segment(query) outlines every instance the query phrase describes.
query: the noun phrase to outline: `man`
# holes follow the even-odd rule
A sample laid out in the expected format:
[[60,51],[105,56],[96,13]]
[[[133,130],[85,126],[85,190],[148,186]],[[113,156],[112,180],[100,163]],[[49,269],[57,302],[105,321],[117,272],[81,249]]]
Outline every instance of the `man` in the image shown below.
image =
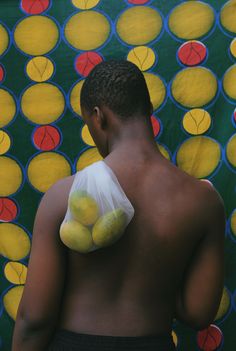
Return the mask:
[[59,239],[59,229],[67,208],[68,195],[75,175],[59,181],[48,190],[42,198],[35,219],[31,253],[26,284],[18,312],[14,334],[12,351],[73,350],[126,350],[131,349],[165,351],[175,350],[171,336],[172,324],[174,317],[197,330],[207,327],[214,320],[220,301],[223,285],[223,249],[225,225],[224,207],[221,198],[211,185],[188,175],[164,158],[159,151],[154,140],[150,120],[152,108],[148,91],[143,75],[135,65],[126,61],[107,61],[96,66],[85,81],[81,93],[81,106],[83,118],[105,162],[113,171],[135,210],[135,215],[121,239],[113,245],[87,254],[81,254],[65,247]]

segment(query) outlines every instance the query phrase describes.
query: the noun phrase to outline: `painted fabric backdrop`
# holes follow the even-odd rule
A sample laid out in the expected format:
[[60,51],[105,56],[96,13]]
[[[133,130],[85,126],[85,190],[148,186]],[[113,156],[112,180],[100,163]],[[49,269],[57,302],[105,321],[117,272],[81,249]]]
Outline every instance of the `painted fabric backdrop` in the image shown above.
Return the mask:
[[207,1],[142,0],[0,0],[0,227],[0,285],[1,289],[0,310],[0,350],[9,351],[15,316],[26,278],[34,216],[42,194],[57,180],[72,174],[101,158],[80,116],[79,95],[84,79],[95,64],[111,58],[124,58],[133,62],[144,72],[154,108],[152,119],[154,135],[161,152],[174,163],[194,177],[210,180],[225,200],[227,214],[226,251],[226,269],[225,286],[220,308],[213,324],[207,329],[198,333],[178,323],[173,324],[173,334],[179,350],[224,350],[231,351],[235,349],[236,303],[236,209],[236,175],[236,38],[236,1],[213,0]]

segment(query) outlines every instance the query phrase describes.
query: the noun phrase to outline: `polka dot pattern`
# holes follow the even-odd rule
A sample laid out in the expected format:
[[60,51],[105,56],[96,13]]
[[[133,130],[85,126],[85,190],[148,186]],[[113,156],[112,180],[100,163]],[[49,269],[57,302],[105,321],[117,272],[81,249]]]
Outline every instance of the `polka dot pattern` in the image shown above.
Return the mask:
[[[21,20],[16,26],[14,33],[14,40],[16,45],[23,53],[34,56],[38,55],[42,55],[47,53],[54,49],[56,45],[59,40],[59,30],[54,20],[45,16],[29,16]],[[30,33],[30,36],[25,33]]]
[[1,223],[0,226],[0,251],[1,255],[11,260],[19,260],[24,258],[29,254],[30,246],[30,240],[28,235],[24,229],[17,225],[12,223]]
[[176,37],[187,40],[188,39],[196,39],[201,37],[205,35],[209,32],[212,27],[214,23],[215,17],[213,9],[206,3],[201,1],[185,1],[175,7],[171,12],[168,21],[169,29]]
[[209,128],[211,124],[211,119],[210,115],[206,110],[202,109],[192,109],[185,113],[185,114],[183,118],[183,126],[186,131],[190,134],[195,135],[197,135],[205,133]]
[[40,14],[44,12],[49,8],[50,4],[50,0],[21,0],[21,7],[23,11],[24,11],[28,14],[33,15]]
[[181,45],[178,51],[178,57],[181,63],[182,63],[187,66],[193,66],[201,64],[204,60],[206,58],[207,52],[206,46],[202,43],[198,41],[191,40],[186,42]]
[[83,53],[78,56],[75,61],[75,68],[78,74],[86,77],[94,67],[98,64],[103,61],[103,58],[96,52],[92,52],[88,51],[88,52]]
[[11,93],[7,90],[2,88],[0,88],[0,108],[1,112],[0,127],[4,127],[8,125],[13,119],[15,117],[16,111],[16,102],[14,98]]
[[171,88],[172,95],[176,102],[183,106],[188,108],[195,107],[201,107],[205,105],[210,103],[216,95],[217,91],[217,79],[211,71],[205,67],[197,66],[199,67],[186,68],[179,72],[177,74],[173,80]]
[[[99,12],[95,11],[84,11],[76,14],[71,17],[68,21],[65,26],[65,37],[69,44],[74,48],[80,50],[91,50],[96,49],[105,43],[110,33],[110,24],[108,20],[104,15]],[[91,22],[93,25],[91,26]]]
[[221,150],[219,144],[214,140],[208,137],[204,136],[196,136],[188,139],[182,144],[177,152],[176,159],[177,165],[183,170],[189,174],[197,178],[203,178],[208,176],[212,174],[212,173],[220,163],[221,155]]
[[1,23],[0,24],[0,56],[2,56],[6,51],[8,47],[9,43],[9,36],[8,31],[7,31],[5,26]]
[[50,83],[39,83],[29,86],[24,92],[22,96],[21,103],[22,113],[32,122],[36,124],[44,124],[51,123],[55,121],[62,115],[65,108],[65,99],[63,94],[61,90],[56,86]]
[[[131,7],[123,12],[118,19],[116,26],[117,33],[121,40],[130,45],[141,45],[146,44],[156,39],[160,33],[162,28],[163,24],[161,16],[157,10],[149,7],[139,6],[137,7]],[[132,26],[129,24],[132,23]]]
[[[111,58],[127,59],[137,65],[144,74],[154,111],[150,119],[156,146],[164,157],[184,171],[197,178],[209,183],[217,189],[225,202],[228,223],[226,237],[228,254],[226,267],[230,267],[218,310],[213,323],[203,330],[191,333],[185,331],[178,322],[174,321],[172,334],[177,350],[231,351],[235,348],[234,333],[236,318],[236,307],[235,266],[232,258],[236,243],[236,203],[235,199],[236,143],[236,0],[205,1],[195,0],[178,1],[132,0],[109,1],[105,0],[67,0],[62,8],[58,0],[18,0],[12,8],[6,2],[0,3],[0,259],[2,268],[0,278],[1,287],[0,316],[0,349],[10,349],[10,342],[6,336],[12,332],[20,299],[24,288],[31,245],[33,210],[36,206],[36,197],[41,197],[55,182],[76,172],[97,161],[102,159],[87,127],[82,120],[80,105],[80,92],[85,79],[96,65]],[[28,208],[27,197],[35,201],[35,206]]]
[[32,59],[27,63],[26,70],[28,77],[33,81],[38,82],[42,82],[46,81],[51,78],[54,72],[54,66],[52,62],[47,58],[43,56],[37,56]]
[[41,152],[35,156],[29,161],[27,169],[27,174],[29,183],[36,189],[41,192],[46,192],[54,183],[60,179],[71,175],[71,168],[70,164],[66,158],[62,155],[56,152]]
[[135,64],[141,71],[145,71],[151,68],[155,62],[156,58],[156,56],[153,50],[150,48],[146,46],[140,46],[134,48],[128,53],[127,60]]
[[77,8],[79,9],[86,10],[90,9],[96,6],[100,1],[101,0],[72,0],[72,4]]

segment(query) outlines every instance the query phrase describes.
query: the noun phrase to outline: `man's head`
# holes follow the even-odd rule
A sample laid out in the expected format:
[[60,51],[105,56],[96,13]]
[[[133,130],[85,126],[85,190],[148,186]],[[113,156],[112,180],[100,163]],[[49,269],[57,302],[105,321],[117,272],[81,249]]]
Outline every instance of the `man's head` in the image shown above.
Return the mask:
[[124,124],[133,120],[149,118],[152,112],[152,107],[148,90],[144,77],[142,73],[137,66],[130,62],[125,60],[112,60],[106,61],[99,64],[92,70],[82,86],[80,101],[83,119],[87,124],[91,134],[100,152],[104,157],[107,153],[107,143],[109,128],[112,120],[114,124]]

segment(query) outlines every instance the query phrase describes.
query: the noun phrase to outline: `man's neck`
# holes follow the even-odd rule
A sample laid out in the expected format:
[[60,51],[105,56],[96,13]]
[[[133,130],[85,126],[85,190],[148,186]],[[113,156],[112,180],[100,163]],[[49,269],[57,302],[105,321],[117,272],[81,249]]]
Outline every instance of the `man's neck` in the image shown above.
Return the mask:
[[145,158],[149,155],[158,153],[156,142],[155,142],[151,126],[147,121],[134,122],[126,123],[119,128],[109,139],[109,154],[116,155],[116,156],[120,155],[128,156],[132,158]]

